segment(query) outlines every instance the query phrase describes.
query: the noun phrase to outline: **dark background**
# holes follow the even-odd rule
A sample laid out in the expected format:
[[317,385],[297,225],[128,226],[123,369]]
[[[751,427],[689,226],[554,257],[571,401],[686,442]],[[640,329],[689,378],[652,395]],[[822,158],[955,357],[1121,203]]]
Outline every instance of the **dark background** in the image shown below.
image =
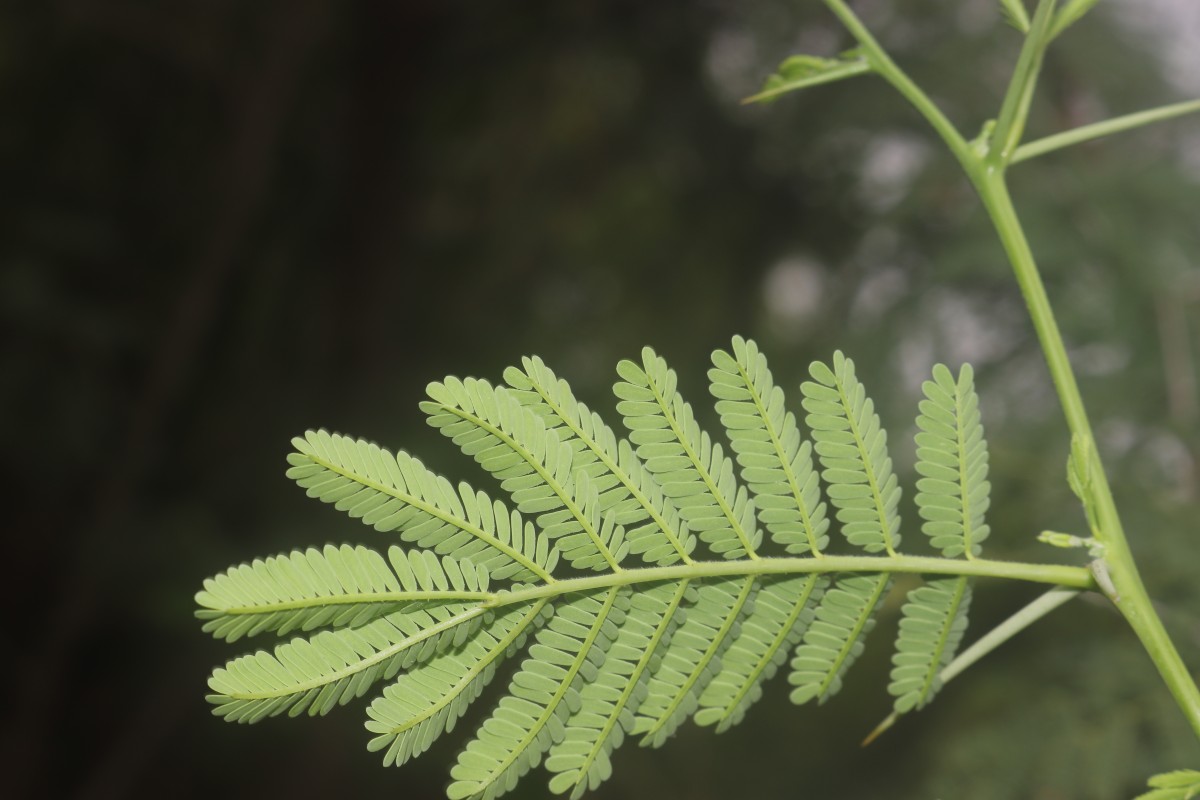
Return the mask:
[[[362,701],[322,719],[277,720],[236,728],[211,717],[203,698],[208,670],[248,648],[207,640],[190,614],[201,579],[252,557],[333,541],[384,545],[377,534],[308,499],[282,476],[290,437],[319,425],[415,452],[437,470],[484,485],[484,477],[422,422],[423,385],[448,373],[493,378],[522,355],[537,352],[612,422],[612,365],[649,343],[669,359],[707,423],[707,354],[738,332],[758,339],[791,397],[808,361],[846,349],[876,399],[906,481],[919,382],[935,360],[976,364],[993,459],[992,557],[1073,560],[1034,541],[1044,527],[1083,534],[1082,516],[1063,482],[1067,435],[1017,291],[977,201],[921,120],[876,79],[864,78],[791,96],[766,109],[737,105],[786,54],[831,54],[850,44],[818,2],[535,0],[520,3],[80,0],[0,6],[0,311],[7,490],[3,779],[6,797],[438,797],[467,723],[413,765],[385,771],[365,748]],[[624,747],[599,798],[798,798],[1127,799],[1151,772],[1197,765],[1195,742],[1132,636],[1100,603],[1076,602],[991,657],[864,752],[857,744],[891,706],[884,688],[899,596],[893,597],[843,693],[823,708],[792,708],[778,679],[742,726],[720,736],[688,726],[661,751]],[[1200,663],[1196,464],[1200,454],[1196,370],[1200,306],[1197,122],[1188,119],[1046,157],[1014,171],[1014,192],[1046,275],[1145,576],[1190,664]],[[994,114],[1019,43],[990,0],[861,3],[867,23],[966,131]],[[1103,5],[1051,52],[1031,123],[1032,136],[1180,98],[1180,75],[1163,75],[1155,40],[1129,24],[1129,4]],[[985,583],[977,593],[973,630],[981,632],[1036,595],[1037,587]],[[533,774],[513,796],[548,797],[542,774]],[[923,547],[910,509],[908,542]]]

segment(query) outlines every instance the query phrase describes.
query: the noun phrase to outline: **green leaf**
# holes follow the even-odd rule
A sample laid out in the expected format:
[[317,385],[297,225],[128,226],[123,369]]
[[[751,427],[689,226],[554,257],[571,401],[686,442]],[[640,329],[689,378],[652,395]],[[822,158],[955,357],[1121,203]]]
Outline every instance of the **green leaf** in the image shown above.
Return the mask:
[[935,580],[910,592],[902,613],[888,692],[895,697],[895,711],[899,714],[924,707],[942,687],[941,672],[952,661],[965,633],[971,596],[970,581],[965,577]]
[[390,548],[391,567],[379,555],[368,548],[327,545],[322,552],[313,548],[238,566],[204,582],[205,589],[194,598],[202,608],[195,615],[206,621],[203,630],[228,641],[269,631],[284,635],[296,629],[307,631],[326,625],[356,627],[406,605],[474,601],[487,597],[488,577],[485,568],[444,555],[440,562],[430,550],[405,552],[397,547]]
[[359,627],[320,632],[309,639],[296,638],[275,648],[273,654],[262,651],[239,658],[215,670],[208,683],[213,692],[207,699],[214,704],[213,713],[230,721],[253,722],[285,712],[293,717],[307,710],[310,715],[324,715],[336,705],[344,704],[366,692],[376,681],[394,676],[401,669],[427,659],[449,645],[462,643],[487,611],[477,605],[450,605],[412,613],[396,612]]
[[691,407],[678,392],[676,375],[652,349],[644,348],[642,366],[624,360],[618,366],[618,372],[625,380],[614,387],[615,394],[624,399],[616,406],[647,469],[657,480],[665,495],[673,500],[688,528],[697,533],[713,552],[727,559],[754,557],[763,537],[755,522],[755,507],[745,489],[737,484],[732,461],[696,422]]
[[[296,440],[288,473],[311,495],[409,543],[382,556],[363,547],[308,549],[239,565],[207,581],[197,598],[206,629],[227,640],[258,633],[330,628],[230,661],[209,679],[216,715],[247,723],[284,712],[322,714],[365,693],[379,680],[394,680],[368,707],[369,748],[396,766],[419,756],[456,725],[501,667],[533,639],[506,689],[451,771],[450,797],[493,799],[513,789],[524,774],[545,760],[552,791],[578,798],[611,776],[613,751],[634,733],[648,746],[660,746],[689,718],[722,731],[740,722],[788,656],[792,701],[828,700],[859,656],[896,571],[928,570],[946,575],[911,593],[902,614],[890,688],[897,714],[926,704],[966,657],[953,658],[966,623],[971,587],[962,571],[985,534],[987,454],[969,367],[956,379],[936,366],[918,417],[918,505],[935,546],[963,560],[915,558],[899,554],[898,488],[881,423],[849,359],[836,352],[831,365],[813,363],[803,390],[810,446],[755,343],[735,336],[730,352],[715,351],[709,385],[737,462],[699,426],[666,363],[647,347],[640,363],[620,362],[615,393],[629,436],[621,439],[536,356],[505,372],[508,389],[472,379],[431,384],[423,408],[435,426],[500,482],[515,510],[462,483],[457,489],[408,455],[321,431]],[[820,487],[822,475],[846,539],[879,559],[826,554],[829,522]],[[760,557],[764,529],[797,559]],[[975,562],[968,574],[1010,574],[1022,565]],[[560,553],[582,574],[553,575]],[[626,569],[621,560],[636,551],[652,566]],[[697,540],[720,557],[696,562]],[[1086,570],[1081,577],[1054,579],[1078,587],[1091,586]],[[1056,568],[1036,564],[1037,581]]]
[[922,386],[926,399],[920,402],[921,413],[917,420],[917,472],[923,476],[915,502],[924,521],[922,528],[934,547],[950,558],[961,556],[976,557],[990,531],[983,518],[990,504],[988,475],[988,453],[970,366],[964,364],[956,381],[944,364],[933,368],[933,379]]
[[755,577],[732,577],[707,582],[699,588],[694,605],[688,608],[685,619],[664,650],[660,664],[647,685],[647,695],[640,706],[632,733],[645,734],[641,744],[656,747],[661,746],[698,707],[701,694],[720,669],[721,657],[735,639],[734,631],[743,617],[751,611],[758,582]]
[[874,613],[891,585],[890,575],[883,574],[872,576],[853,576],[838,581],[834,588],[827,592],[815,611],[815,619],[809,627],[791,663],[789,682],[794,688],[789,696],[793,703],[802,704],[815,698],[822,704],[840,690],[843,677],[864,649],[864,640],[875,624]]
[[318,430],[292,440],[296,451],[289,455],[287,475],[308,491],[308,495],[330,504],[382,532],[399,531],[401,539],[442,554],[452,553],[458,558],[468,558],[487,569],[493,578],[523,580],[548,578],[559,556],[548,540],[516,512],[461,482],[457,490],[444,478],[430,471],[418,460],[401,451],[395,455],[369,442]]
[[377,735],[368,743],[368,751],[384,751],[384,765],[401,765],[425,752],[442,733],[449,732],[493,678],[498,664],[523,646],[527,634],[548,618],[547,601],[542,600],[528,606],[514,606],[502,610],[462,647],[439,655],[403,674],[374,701],[367,710],[369,717],[366,728]]
[[696,722],[701,725],[715,724],[719,733],[741,722],[750,706],[762,696],[762,683],[774,676],[792,649],[796,646],[814,618],[815,609],[830,581],[819,574],[766,579],[755,596],[753,609],[741,623],[740,632],[722,656],[721,669],[700,696]]
[[618,633],[596,678],[584,685],[580,692],[580,707],[567,718],[564,738],[551,748],[545,767],[554,775],[549,785],[554,792],[571,791],[575,800],[585,792],[595,789],[612,775],[611,753],[634,728],[636,712],[648,693],[647,682],[662,660],[661,649],[665,649],[683,616],[678,612],[689,590],[689,581],[654,585],[634,595]]
[[695,535],[682,525],[675,505],[666,498],[627,442],[619,440],[598,415],[576,400],[568,384],[557,377],[537,356],[522,359],[524,370],[510,368],[504,372],[512,394],[523,405],[537,413],[562,441],[570,445],[574,454],[572,468],[584,471],[599,484],[599,508],[604,513],[614,513],[624,527],[631,552],[640,555],[648,562],[664,566],[687,558],[698,544]]
[[816,442],[815,448],[824,468],[822,475],[829,484],[828,495],[837,510],[843,533],[849,542],[871,553],[883,551],[894,555],[900,544],[898,507],[901,493],[887,450],[887,435],[862,384],[856,379],[853,362],[838,351],[834,353],[833,368],[819,362],[810,365],[810,373],[815,382],[802,383],[803,406],[809,412],[806,421]]
[[773,100],[782,94],[871,72],[872,68],[865,58],[856,51],[851,51],[836,59],[804,55],[791,56],[783,61],[776,72],[767,78],[762,91],[742,101],[746,104]]
[[614,523],[612,515],[601,516],[599,493],[586,471],[573,470],[573,449],[546,426],[545,421],[521,404],[503,388],[494,388],[484,380],[448,378],[441,384],[431,384],[427,391],[433,401],[420,404],[430,423],[499,480],[521,513],[535,515],[539,526],[576,569],[616,569],[629,550],[622,528]]
[[829,522],[812,459],[812,445],[801,437],[794,414],[786,409],[783,391],[774,383],[765,359],[753,341],[734,337],[732,354],[719,350],[713,353],[714,368],[709,370],[710,390],[718,400],[716,405],[741,469],[741,475],[753,494],[759,520],[777,542],[793,555],[818,554],[827,546]]
[[510,682],[508,691],[459,756],[447,794],[453,800],[474,797],[490,800],[511,790],[525,773],[538,764],[553,742],[564,739],[566,718],[581,705],[580,691],[585,683],[593,682],[629,606],[629,590],[622,586],[574,597],[555,609],[554,617],[537,633],[530,654]]
[[1157,775],[1149,779],[1148,784],[1152,791],[1141,794],[1134,800],[1190,800],[1200,797],[1200,771],[1192,770],[1179,770]]

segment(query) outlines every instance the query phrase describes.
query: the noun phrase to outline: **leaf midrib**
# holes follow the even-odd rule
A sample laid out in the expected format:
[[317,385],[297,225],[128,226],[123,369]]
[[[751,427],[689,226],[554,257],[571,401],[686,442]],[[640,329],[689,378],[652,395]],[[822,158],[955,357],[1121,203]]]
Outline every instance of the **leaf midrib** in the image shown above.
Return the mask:
[[221,616],[231,616],[264,614],[329,606],[361,604],[365,605],[430,601],[468,602],[485,601],[495,596],[494,592],[478,591],[465,591],[461,592],[447,591],[403,591],[399,592],[358,593],[280,601],[254,606],[206,607]]

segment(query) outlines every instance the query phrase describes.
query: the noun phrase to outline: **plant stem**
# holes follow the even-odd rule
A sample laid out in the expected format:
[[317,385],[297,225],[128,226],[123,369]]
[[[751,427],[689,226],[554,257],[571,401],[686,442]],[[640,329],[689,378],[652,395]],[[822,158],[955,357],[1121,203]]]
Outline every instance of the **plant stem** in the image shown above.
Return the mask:
[[1016,149],[1009,161],[1010,166],[1065,147],[1143,126],[1152,123],[1191,113],[1200,112],[1200,100],[1191,100],[1134,113],[1075,128],[1022,145]]
[[993,131],[986,158],[989,166],[1002,166],[1008,162],[1018,145],[1023,134],[1045,49],[1048,44],[1056,0],[1039,0],[1032,22],[1003,102],[1000,113]]
[[1007,253],[1028,308],[1071,432],[1089,442],[1092,461],[1090,469],[1092,499],[1097,511],[1098,535],[1105,548],[1104,563],[1116,591],[1111,599],[1138,636],[1196,734],[1200,737],[1200,691],[1163,626],[1144,587],[1128,545],[1103,466],[1096,454],[1091,428],[1065,346],[1032,253],[1007,189],[1002,170],[993,170],[978,174],[974,182]]
[[[943,686],[965,670],[1020,632],[1079,595],[1081,590],[1058,588],[1049,590],[989,631],[977,641],[957,655],[939,674]],[[869,733],[862,743],[865,748],[895,724],[900,715],[893,711]]]
[[1004,578],[1051,584],[1080,589],[1096,588],[1092,574],[1084,567],[977,559],[971,560],[913,556],[825,556],[821,557],[777,558],[761,558],[757,560],[706,561],[683,565],[627,569],[617,572],[559,580],[551,584],[541,584],[495,593],[485,606],[500,606],[581,591],[587,591],[623,585],[677,580],[756,575],[787,575],[821,573],[905,573]]
[[967,170],[973,170],[977,161],[967,142],[957,129],[937,106],[894,62],[843,0],[825,0],[826,5],[839,19],[859,44],[867,61],[877,73],[891,84],[922,114]]
[[1095,452],[1091,427],[1065,347],[1032,253],[1007,189],[1002,171],[993,169],[975,178],[975,184],[1007,253],[1028,308],[1071,431],[1091,443],[1090,486],[1097,512],[1098,536],[1106,548],[1103,562],[1115,589],[1112,600],[1138,636],[1196,734],[1200,737],[1200,691],[1163,626],[1144,587],[1128,545],[1103,466]]
[[1113,586],[1112,600],[1141,641],[1195,733],[1200,737],[1200,691],[1162,624],[1145,589],[1128,546],[1104,468],[1096,452],[1091,427],[1061,335],[1034,258],[1005,183],[1005,167],[1017,151],[1042,58],[1049,36],[1055,0],[1040,0],[1026,42],[1010,85],[987,153],[978,156],[929,98],[905,75],[842,0],[824,0],[859,43],[866,58],[876,70],[920,111],[949,146],[978,192],[1002,242],[1027,305],[1070,430],[1087,444],[1090,497],[1084,501],[1096,509],[1097,536],[1106,548],[1100,567],[1106,570]]

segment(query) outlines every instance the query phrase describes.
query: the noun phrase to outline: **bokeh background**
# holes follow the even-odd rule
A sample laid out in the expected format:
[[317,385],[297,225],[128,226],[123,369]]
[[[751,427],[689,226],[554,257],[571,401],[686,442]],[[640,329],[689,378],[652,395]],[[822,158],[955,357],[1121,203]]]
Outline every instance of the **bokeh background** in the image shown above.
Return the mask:
[[[614,363],[650,343],[680,371],[682,386],[708,422],[707,354],[737,333],[757,338],[793,398],[807,362],[846,349],[877,400],[903,474],[909,475],[918,385],[934,361],[975,363],[993,452],[993,557],[1074,559],[1034,541],[1044,527],[1082,533],[1083,519],[1063,480],[1068,439],[1020,299],[977,201],[922,122],[879,81],[864,78],[791,96],[765,109],[738,104],[789,53],[833,54],[850,43],[819,4],[792,0],[435,2],[61,0],[0,6],[0,308],[6,489],[3,770],[6,797],[439,797],[466,724],[421,760],[395,771],[367,752],[362,701],[322,719],[277,720],[236,728],[211,717],[203,698],[208,670],[247,649],[207,640],[190,614],[201,579],[249,558],[332,541],[386,545],[376,533],[308,499],[282,476],[290,437],[318,425],[407,449],[453,478],[488,481],[424,423],[417,406],[427,382],[449,373],[494,378],[523,354],[540,353],[593,406],[611,414]],[[688,726],[661,751],[625,746],[601,798],[893,798],[1103,800],[1128,798],[1151,772],[1200,764],[1194,741],[1131,635],[1101,603],[1076,602],[997,653],[865,751],[857,743],[890,708],[885,686],[898,602],[894,597],[840,697],[820,708],[792,709],[778,679],[742,726],[720,736]],[[1190,663],[1200,664],[1197,353],[1200,318],[1200,122],[1184,120],[1046,157],[1014,171],[1014,192],[1041,260],[1146,577]],[[1200,7],[1189,0],[1106,0],[1051,51],[1030,127],[1033,136],[1200,93]],[[1020,43],[991,0],[874,0],[855,4],[883,42],[968,132],[993,114]],[[982,631],[1036,595],[1037,587],[991,584],[978,591],[973,630]],[[530,776],[513,796],[547,798],[542,776]],[[922,545],[907,505],[909,541]]]

